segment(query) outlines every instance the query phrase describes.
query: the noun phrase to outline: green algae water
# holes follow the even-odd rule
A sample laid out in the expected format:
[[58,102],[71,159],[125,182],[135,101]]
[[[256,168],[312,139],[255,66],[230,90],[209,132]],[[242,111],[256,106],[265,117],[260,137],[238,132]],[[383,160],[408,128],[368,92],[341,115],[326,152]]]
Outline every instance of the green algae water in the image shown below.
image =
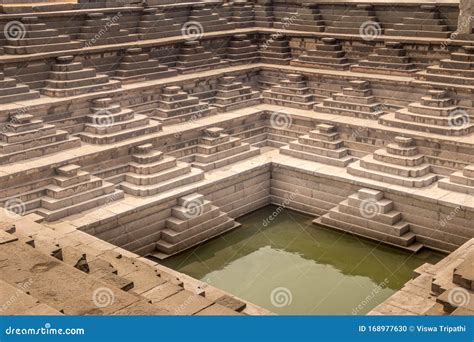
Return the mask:
[[199,279],[263,307],[277,314],[294,315],[340,315],[365,314],[403,286],[411,278],[413,270],[426,262],[435,263],[442,258],[443,254],[427,250],[415,254],[318,226],[312,224],[313,217],[273,206],[269,206],[236,220],[242,223],[242,227],[164,261],[164,265]]

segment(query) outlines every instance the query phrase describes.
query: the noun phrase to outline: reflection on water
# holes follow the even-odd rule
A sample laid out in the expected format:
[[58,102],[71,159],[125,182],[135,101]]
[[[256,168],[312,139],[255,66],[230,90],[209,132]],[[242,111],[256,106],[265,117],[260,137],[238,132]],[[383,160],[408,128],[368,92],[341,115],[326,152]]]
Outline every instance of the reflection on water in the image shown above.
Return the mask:
[[313,225],[311,217],[287,210],[281,211],[273,221],[264,220],[275,212],[276,207],[269,206],[239,219],[242,227],[162,262],[167,266],[209,283],[279,314],[321,315],[326,314],[365,314],[396,291],[411,278],[414,269],[426,262],[435,263],[442,258],[442,254],[426,250],[414,255],[404,251],[377,243]]

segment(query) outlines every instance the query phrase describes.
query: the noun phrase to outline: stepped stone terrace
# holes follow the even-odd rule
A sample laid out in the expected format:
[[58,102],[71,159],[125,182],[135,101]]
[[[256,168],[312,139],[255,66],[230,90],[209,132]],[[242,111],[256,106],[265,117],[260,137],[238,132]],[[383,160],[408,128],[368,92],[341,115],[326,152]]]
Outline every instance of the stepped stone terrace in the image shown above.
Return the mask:
[[[474,23],[465,0],[456,0],[358,3],[351,1],[184,1],[150,0],[145,2],[105,0],[57,1],[11,0],[0,5],[0,258],[4,261],[0,271],[0,298],[20,297],[1,314],[42,315],[52,314],[137,315],[259,315],[271,312],[205,282],[163,266],[162,260],[241,227],[240,217],[271,204],[310,215],[315,224],[414,253],[429,249],[449,254],[436,265],[423,264],[403,288],[372,310],[370,314],[474,314],[474,301],[453,304],[449,299],[459,287],[473,299],[474,191]],[[116,294],[113,305],[98,308],[90,299],[96,287],[109,287]],[[27,277],[34,279],[31,288],[19,290],[18,283]],[[55,265],[41,273],[30,271],[42,264]],[[369,216],[362,210],[368,203],[377,212]]]

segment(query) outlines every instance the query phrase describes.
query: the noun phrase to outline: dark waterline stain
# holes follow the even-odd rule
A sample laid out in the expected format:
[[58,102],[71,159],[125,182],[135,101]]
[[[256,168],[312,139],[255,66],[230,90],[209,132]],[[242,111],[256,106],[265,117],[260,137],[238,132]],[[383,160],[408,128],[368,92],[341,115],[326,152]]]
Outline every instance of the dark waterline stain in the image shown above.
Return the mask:
[[[242,227],[164,261],[164,265],[199,279],[279,314],[302,315],[324,315],[365,314],[403,286],[412,276],[413,270],[425,263],[437,263],[444,255],[427,249],[415,254],[375,242],[321,227],[312,224],[313,217],[288,210],[281,210],[274,206],[269,206],[238,219]],[[270,216],[275,218],[271,221],[267,220]]]

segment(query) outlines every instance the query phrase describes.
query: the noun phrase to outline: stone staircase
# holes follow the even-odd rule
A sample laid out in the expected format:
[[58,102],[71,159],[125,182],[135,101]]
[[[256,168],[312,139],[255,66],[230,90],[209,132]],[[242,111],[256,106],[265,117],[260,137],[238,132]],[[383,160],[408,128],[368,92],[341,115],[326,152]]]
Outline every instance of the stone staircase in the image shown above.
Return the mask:
[[144,52],[141,48],[130,48],[126,50],[124,55],[116,69],[113,77],[111,78],[121,81],[122,84],[133,83],[176,76],[178,74],[176,70],[170,69],[166,65],[160,64],[158,60],[150,58],[149,54]]
[[260,45],[259,51],[260,55],[260,62],[264,63],[273,64],[285,65],[290,64],[292,57],[288,39],[280,34],[275,37],[272,36],[265,40],[264,44]]
[[120,88],[121,86],[120,82],[115,80],[110,80],[107,75],[97,74],[95,68],[83,68],[82,62],[74,62],[74,56],[62,56],[56,58],[56,62],[49,73],[49,78],[45,82],[45,87],[41,89],[41,94],[53,97],[67,97],[102,91],[108,91]]
[[116,19],[110,17],[98,12],[99,13],[90,13],[86,15],[86,19],[81,27],[81,31],[78,35],[78,39],[83,41],[86,47],[99,45],[120,44],[137,41],[138,39],[138,35],[132,34],[126,29],[122,29]]
[[246,34],[233,35],[229,43],[229,45],[226,49],[226,53],[225,57],[232,65],[239,64],[249,64],[258,62],[258,46],[254,45]]
[[291,65],[304,67],[321,69],[342,70],[348,70],[351,65],[346,57],[346,54],[341,45],[335,38],[321,38],[322,43],[316,44],[316,50],[307,50],[300,55],[290,63]]
[[321,15],[319,10],[315,4],[308,3],[304,3],[293,13],[289,13],[289,17],[285,18],[285,20],[278,22],[274,22],[273,27],[279,29],[283,29],[300,31],[319,32],[323,32],[325,29],[324,22]]
[[215,10],[217,6],[204,3],[198,3],[192,5],[190,13],[187,20],[188,23],[199,23],[202,27],[202,32],[211,32],[227,30],[231,30],[235,28],[235,24],[225,19],[220,17],[219,13]]
[[220,78],[216,93],[212,102],[213,107],[215,107],[221,112],[225,112],[241,108],[248,107],[260,104],[260,94],[258,91],[254,91],[251,86],[246,86],[241,82],[237,82],[235,76],[225,76]]
[[68,149],[81,146],[79,138],[68,137],[68,132],[60,130],[56,130],[54,125],[48,124],[44,124],[42,120],[36,119],[31,114],[23,113],[12,115],[8,123],[0,132],[0,165],[17,162],[58,152]]
[[[383,30],[376,15],[372,5],[370,4],[357,4],[354,9],[348,9],[344,14],[339,16],[334,20],[329,22],[325,31],[326,33],[341,34],[350,34],[363,36],[367,34],[370,34],[374,36],[379,36],[383,34]],[[366,29],[369,32],[364,32],[365,25],[368,25]]]
[[49,29],[45,23],[40,22],[39,17],[27,16],[20,19],[22,26],[20,29],[25,31],[19,32],[22,36],[17,39],[7,39],[7,45],[2,48],[6,54],[31,54],[57,51],[78,49],[82,47],[82,43],[77,41],[72,41],[70,36],[59,34],[58,30],[54,29]]
[[468,165],[461,171],[457,171],[450,175],[449,178],[445,178],[438,181],[438,185],[440,188],[452,191],[464,193],[470,195],[474,195],[474,165]]
[[472,120],[468,112],[454,105],[454,100],[448,97],[447,92],[440,90],[430,90],[427,95],[421,98],[420,102],[411,103],[407,108],[403,108],[397,111],[393,114],[391,113],[379,119],[380,123],[387,126],[426,132],[448,136],[461,136],[469,134],[474,131],[474,123],[471,123]]
[[367,155],[356,162],[348,165],[347,172],[352,175],[390,184],[414,188],[419,188],[428,186],[437,181],[438,176],[431,172],[431,165],[425,162],[425,156],[419,153],[418,149],[411,138],[395,137],[395,143],[388,144],[386,148],[377,150],[371,155]]
[[40,97],[39,92],[31,90],[27,85],[22,84],[18,84],[15,78],[5,77],[3,71],[2,66],[0,66],[0,104],[6,104],[15,102],[26,101],[36,99]]
[[253,3],[246,0],[235,0],[232,4],[232,11],[231,20],[234,24],[236,28],[240,28],[251,27],[255,26],[255,17],[254,12]]
[[84,131],[77,135],[86,143],[103,145],[104,144],[110,144],[140,136],[157,132],[161,130],[161,125],[158,121],[151,120],[145,115],[141,115],[135,114],[133,110],[129,109],[122,109],[119,103],[110,98],[94,99],[91,110],[92,114],[86,117],[86,122],[84,126]]
[[415,72],[419,71],[416,66],[407,55],[402,43],[398,42],[385,42],[384,47],[375,49],[374,54],[369,54],[367,60],[361,60],[358,65],[351,66],[351,71],[358,72],[383,74],[401,76],[412,76]]
[[242,143],[241,139],[233,137],[223,133],[224,129],[216,127],[212,127],[204,130],[203,135],[199,138],[199,142],[195,149],[196,153],[193,156],[192,166],[200,169],[204,171],[208,171],[241,161],[243,160],[260,154],[260,149],[252,146],[247,143]]
[[181,24],[174,19],[170,18],[166,18],[166,15],[160,9],[153,7],[148,7],[143,9],[138,26],[137,32],[140,40],[155,39],[163,38],[173,36],[179,36],[181,33]]
[[300,74],[288,74],[285,79],[280,80],[279,84],[271,87],[270,90],[266,90],[262,92],[263,99],[263,103],[301,109],[312,110],[316,103],[315,97],[311,89],[307,85],[305,77]]
[[56,168],[56,176],[53,177],[52,184],[46,186],[45,190],[46,196],[41,198],[41,207],[34,211],[42,216],[47,221],[55,221],[67,216],[79,213],[83,211],[95,208],[123,198],[123,192],[120,190],[116,190],[114,184],[108,183],[97,177],[90,175],[88,172],[82,171],[80,166],[71,164]]
[[371,311],[368,315],[474,315],[474,239],[471,239],[450,254],[434,265],[426,263],[414,270],[413,279],[409,281],[398,291]]
[[247,304],[218,290],[208,287],[204,290],[205,284],[197,281],[193,284],[186,278],[180,279],[175,272],[153,262],[79,231],[66,232],[37,223],[36,215],[29,215],[12,223],[0,223],[1,244],[0,257],[3,261],[0,273],[0,298],[6,302],[14,296],[15,300],[1,310],[1,314],[28,315],[214,315],[238,315],[247,308]]
[[182,47],[178,56],[175,68],[181,74],[187,74],[196,72],[201,71],[224,67],[229,63],[225,61],[221,61],[221,59],[213,54],[213,53],[205,50],[198,40],[190,40],[183,43]]
[[349,155],[349,149],[344,146],[344,142],[340,138],[335,126],[324,124],[320,124],[316,126],[316,130],[310,131],[309,134],[301,136],[296,140],[287,145],[280,147],[280,153],[286,155],[298,158],[335,166],[345,167],[355,159]]
[[204,174],[201,170],[193,168],[188,164],[183,162],[177,161],[175,157],[165,156],[162,152],[154,150],[152,144],[145,144],[137,147],[131,161],[128,165],[128,171],[124,176],[124,181],[119,184],[125,193],[136,196],[149,196],[176,189],[179,187],[204,179]]
[[264,27],[269,28],[273,26],[274,18],[273,11],[272,0],[256,0],[254,4],[255,20],[255,27]]
[[166,221],[166,228],[161,231],[161,238],[156,244],[156,248],[158,252],[150,254],[153,258],[163,259],[192,247],[235,228],[240,227],[240,225],[223,212],[200,194],[195,193],[177,199],[179,204],[171,209],[171,215]]
[[464,52],[459,52],[451,53],[451,58],[441,60],[439,65],[432,65],[427,67],[426,70],[418,72],[416,75],[418,80],[422,81],[424,83],[428,82],[446,85],[454,85],[472,87],[474,86],[474,46],[464,46],[463,48]]
[[200,118],[215,114],[217,113],[217,109],[201,101],[196,97],[190,96],[178,86],[169,86],[164,88],[159,100],[157,102],[157,107],[152,118],[166,125],[189,121],[193,121]]
[[313,221],[314,223],[324,225],[339,230],[378,241],[414,252],[417,252],[424,246],[416,241],[416,236],[410,230],[409,224],[403,220],[402,215],[399,211],[394,210],[393,202],[384,198],[383,192],[370,189],[361,189],[355,194],[349,196],[347,200],[342,201],[337,207],[333,208],[326,214]]
[[411,12],[410,16],[403,18],[401,23],[394,24],[392,29],[385,30],[385,35],[390,36],[402,36],[444,38],[448,38],[451,34],[448,27],[440,17],[440,14],[435,4],[422,4],[419,11],[415,11]]
[[334,93],[331,98],[324,99],[323,102],[314,106],[314,110],[318,112],[325,113],[369,119],[376,120],[381,116],[385,114],[384,110],[385,106],[381,103],[377,102],[376,98],[373,96],[369,81],[357,81],[349,81],[350,87],[344,87],[342,93]]

